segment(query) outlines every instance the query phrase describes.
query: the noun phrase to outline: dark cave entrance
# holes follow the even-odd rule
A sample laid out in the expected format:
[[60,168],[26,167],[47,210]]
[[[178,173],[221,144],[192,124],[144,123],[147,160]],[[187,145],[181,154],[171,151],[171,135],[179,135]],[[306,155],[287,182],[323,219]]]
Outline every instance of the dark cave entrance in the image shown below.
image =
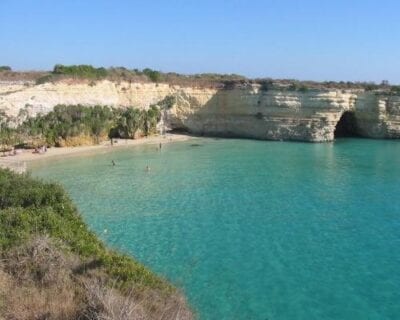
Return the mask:
[[351,137],[358,136],[357,131],[357,127],[356,122],[355,113],[351,111],[345,111],[342,115],[335,128],[334,135],[335,138],[346,137]]

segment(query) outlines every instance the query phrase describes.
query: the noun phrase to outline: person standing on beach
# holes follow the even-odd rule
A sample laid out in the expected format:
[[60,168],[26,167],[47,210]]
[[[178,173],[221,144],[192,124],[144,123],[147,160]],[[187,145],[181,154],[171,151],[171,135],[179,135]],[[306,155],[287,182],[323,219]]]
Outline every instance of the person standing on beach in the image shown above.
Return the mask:
[[159,145],[159,149],[161,152],[162,147],[162,143],[160,141]]

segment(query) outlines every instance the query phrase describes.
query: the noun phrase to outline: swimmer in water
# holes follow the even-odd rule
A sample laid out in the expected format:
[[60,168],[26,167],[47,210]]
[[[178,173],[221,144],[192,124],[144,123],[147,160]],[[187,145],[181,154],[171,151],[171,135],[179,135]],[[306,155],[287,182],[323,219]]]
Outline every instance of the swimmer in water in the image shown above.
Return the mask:
[[150,168],[148,164],[146,167],[146,171],[149,172],[150,170]]
[[113,166],[115,166],[116,165],[113,159],[112,161],[111,161]]

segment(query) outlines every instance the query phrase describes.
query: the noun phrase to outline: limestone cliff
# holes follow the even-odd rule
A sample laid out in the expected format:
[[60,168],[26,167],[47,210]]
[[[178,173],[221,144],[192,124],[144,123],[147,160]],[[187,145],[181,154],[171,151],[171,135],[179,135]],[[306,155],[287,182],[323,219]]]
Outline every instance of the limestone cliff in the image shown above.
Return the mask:
[[169,95],[175,96],[176,104],[166,113],[165,122],[170,129],[183,129],[195,134],[242,137],[262,139],[313,141],[333,141],[336,126],[345,112],[354,112],[356,133],[362,136],[377,138],[400,138],[400,97],[353,90],[309,90],[305,91],[275,90],[262,90],[262,86],[255,84],[246,84],[221,89],[172,86],[167,84],[115,82],[105,80],[96,83],[67,81],[37,85],[32,84],[0,83],[0,109],[15,117],[23,107],[32,114],[49,112],[56,104],[108,105],[118,107],[133,106],[143,108],[158,102]]
[[355,107],[355,115],[356,115],[358,131],[361,136],[375,138],[400,138],[400,96],[390,96],[370,94],[360,94],[358,97]]

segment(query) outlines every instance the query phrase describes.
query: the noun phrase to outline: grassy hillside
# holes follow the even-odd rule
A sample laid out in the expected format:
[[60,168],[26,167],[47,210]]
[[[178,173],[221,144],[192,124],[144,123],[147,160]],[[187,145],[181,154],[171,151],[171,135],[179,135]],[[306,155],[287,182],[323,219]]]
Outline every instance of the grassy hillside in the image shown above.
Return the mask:
[[68,196],[59,185],[36,180],[26,175],[19,175],[0,168],[0,319],[191,319],[192,315],[180,293],[168,283],[131,258],[108,249],[104,245],[86,225]]

